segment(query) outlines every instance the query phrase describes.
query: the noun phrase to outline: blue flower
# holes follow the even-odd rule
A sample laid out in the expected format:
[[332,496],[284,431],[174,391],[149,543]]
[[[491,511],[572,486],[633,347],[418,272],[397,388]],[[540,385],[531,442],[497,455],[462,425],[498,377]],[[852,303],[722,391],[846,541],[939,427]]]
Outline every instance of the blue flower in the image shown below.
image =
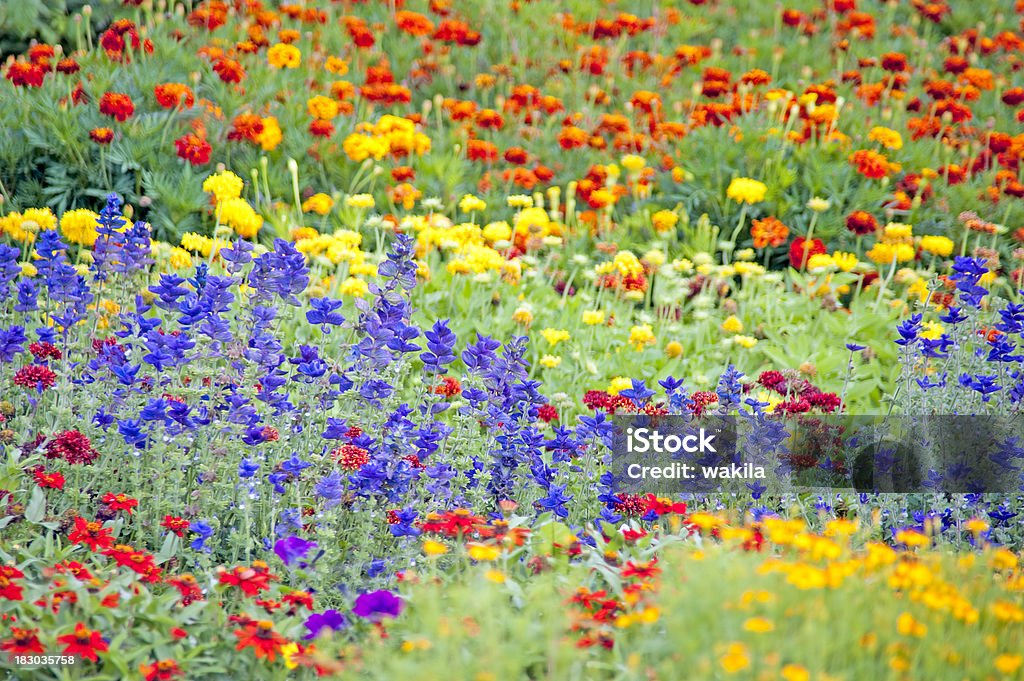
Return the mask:
[[309,323],[315,325],[320,325],[322,333],[326,334],[330,333],[330,326],[334,326],[341,325],[345,320],[344,316],[340,313],[335,311],[342,307],[344,301],[327,298],[313,298],[309,300],[312,309],[306,312],[306,318]]
[[286,566],[290,567],[297,563],[304,568],[307,564],[299,562],[311,551],[318,547],[317,542],[305,540],[299,537],[294,536],[290,536],[279,540],[274,544],[274,551]]

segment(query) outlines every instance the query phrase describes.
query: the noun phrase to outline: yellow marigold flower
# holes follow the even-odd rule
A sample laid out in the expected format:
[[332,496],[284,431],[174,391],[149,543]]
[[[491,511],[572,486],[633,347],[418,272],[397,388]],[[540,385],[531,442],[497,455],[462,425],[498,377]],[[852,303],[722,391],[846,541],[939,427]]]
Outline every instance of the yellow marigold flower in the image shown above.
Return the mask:
[[471,194],[465,194],[458,204],[460,211],[466,213],[481,212],[486,209],[486,203],[481,199]]
[[312,212],[322,216],[330,212],[334,205],[334,200],[328,195],[324,193],[316,193],[304,201],[301,208],[305,212]]
[[520,194],[518,195],[512,195],[507,198],[507,206],[514,208],[528,208],[533,206],[533,199],[530,195]]
[[926,252],[942,257],[947,257],[951,255],[955,245],[953,241],[947,237],[927,235],[922,237],[920,243],[921,249]]
[[632,379],[619,376],[612,379],[606,392],[612,395],[617,395],[622,391],[632,387]]
[[567,330],[550,328],[542,329],[541,334],[548,343],[553,347],[559,343],[564,341],[568,341],[571,337],[570,333]]
[[835,263],[831,256],[824,254],[813,254],[807,261],[806,266],[809,271],[824,270],[832,267]]
[[507,579],[506,575],[502,571],[490,569],[485,572],[485,577],[490,581],[495,583],[500,584],[504,583]]
[[544,209],[537,207],[532,207],[521,210],[515,217],[514,228],[515,233],[525,236],[530,236],[543,237],[549,235],[551,222],[547,213]]
[[562,361],[562,357],[546,354],[538,361],[543,366],[550,369],[558,367]]
[[350,267],[349,273],[356,276],[377,276],[377,266],[371,263],[361,262],[353,262]]
[[298,67],[301,63],[301,53],[299,49],[292,45],[283,43],[279,43],[270,47],[267,53],[268,63],[275,68],[286,68],[293,69]]
[[725,319],[721,326],[722,330],[728,333],[738,333],[744,330],[744,326],[741,320],[734,315],[731,315]]
[[665,345],[665,352],[666,356],[672,359],[680,357],[683,353],[683,345],[677,341],[671,341]]
[[733,338],[734,343],[744,348],[749,349],[754,347],[758,342],[757,338],[747,335],[735,335]]
[[923,623],[917,620],[909,612],[904,612],[897,618],[897,630],[900,635],[921,638],[927,633],[927,626]]
[[190,232],[188,232],[182,235],[180,245],[185,250],[201,254],[204,258],[210,255],[213,243],[209,237]]
[[37,225],[39,230],[48,231],[56,229],[58,222],[56,217],[50,208],[45,208],[28,208],[22,215],[22,222],[33,222]]
[[827,211],[830,207],[830,202],[823,198],[814,196],[806,204],[809,209],[815,212],[822,212]]
[[312,118],[320,120],[330,120],[336,117],[339,112],[339,103],[335,100],[321,95],[317,95],[307,100],[307,111]]
[[169,261],[172,267],[176,269],[184,269],[192,267],[193,263],[190,253],[182,248],[178,247],[174,247],[171,252],[169,257]]
[[775,627],[773,622],[767,618],[758,616],[759,617],[753,617],[746,620],[743,627],[745,631],[756,633],[769,633],[774,631]]
[[999,655],[994,659],[993,663],[996,669],[1001,673],[1007,676],[1014,675],[1024,662],[1024,657],[1020,654],[1013,654],[1005,653]]
[[891,244],[881,241],[875,243],[873,247],[866,254],[869,259],[877,264],[888,265],[894,262],[906,262],[914,259],[914,250],[912,246],[903,243],[897,244]]
[[98,236],[96,230],[98,214],[85,208],[66,211],[60,219],[60,231],[68,242],[93,247]]
[[901,530],[894,535],[896,541],[912,548],[921,547],[928,547],[931,543],[931,539],[926,535],[915,530]]
[[483,238],[492,243],[500,241],[507,241],[511,239],[512,234],[512,230],[509,224],[504,221],[490,222],[483,228],[482,233]]
[[585,310],[582,315],[582,320],[584,324],[593,326],[603,324],[605,320],[605,313],[600,310]]
[[527,307],[519,307],[513,312],[512,317],[513,322],[523,326],[529,326],[533,320],[533,314]]
[[855,254],[847,252],[835,251],[831,257],[833,262],[842,272],[849,272],[856,268],[859,263],[859,261]]
[[749,178],[742,177],[731,180],[726,193],[728,198],[740,203],[754,204],[763,201],[766,195],[767,189],[766,185],[759,181]]
[[652,328],[649,324],[631,326],[628,340],[629,344],[634,346],[637,351],[641,351],[646,345],[653,345],[656,341]]
[[965,529],[975,534],[979,534],[988,530],[990,525],[985,521],[979,518],[972,518],[965,523]]
[[269,116],[262,119],[263,125],[263,129],[256,138],[256,142],[259,143],[263,151],[271,151],[275,149],[283,139],[283,134],[278,119],[273,116]]
[[750,660],[746,646],[741,643],[730,644],[726,652],[720,659],[720,663],[724,671],[731,674],[744,670],[750,665]]
[[893,242],[905,241],[912,238],[912,226],[908,224],[904,223],[888,222],[883,229],[883,237],[886,241]]
[[243,180],[231,171],[226,170],[211,175],[205,179],[202,187],[204,192],[213,194],[217,203],[239,197],[243,188],[244,184]]
[[363,193],[362,194],[350,195],[345,199],[346,206],[361,209],[371,209],[375,207],[375,202],[374,198],[371,194]]
[[251,239],[257,234],[263,223],[263,218],[255,212],[248,202],[241,198],[234,198],[218,203],[217,208],[218,217],[222,223],[230,226],[242,238]]
[[888,149],[897,150],[901,149],[903,145],[902,137],[899,132],[886,127],[876,126],[871,129],[868,136],[869,140],[880,144]]
[[368,293],[368,284],[364,281],[355,277],[349,276],[342,283],[339,288],[339,292],[343,295],[347,295],[361,298]]
[[1003,600],[997,600],[989,607],[994,616],[1001,621],[1019,623],[1024,622],[1024,609],[1012,602]]
[[329,72],[340,77],[345,75],[348,73],[349,69],[347,62],[339,57],[334,56],[330,56],[325,60],[324,68]]
[[442,555],[448,552],[448,548],[444,543],[429,539],[428,539],[423,542],[422,548],[425,554],[432,556]]
[[640,276],[644,271],[643,266],[635,254],[628,250],[624,250],[617,253],[613,261],[614,266],[622,277],[631,276]]
[[667,232],[675,227],[679,220],[679,216],[674,212],[670,210],[659,210],[651,216],[652,225],[656,232],[661,233]]
[[811,676],[808,670],[803,666],[795,664],[786,664],[781,668],[780,675],[784,681],[810,681]]
[[493,561],[498,559],[501,555],[501,551],[499,547],[491,545],[475,543],[468,544],[468,554],[473,560],[480,561]]
[[1016,568],[1018,564],[1018,558],[1013,552],[1001,546],[993,552],[991,561],[993,568],[1001,570],[1010,570]]
[[621,160],[621,165],[626,168],[630,172],[635,174],[641,171],[646,165],[646,160],[641,156],[633,154],[625,155]]
[[645,262],[654,267],[659,267],[665,263],[666,259],[666,256],[661,250],[653,249],[645,253],[642,258],[642,262]]

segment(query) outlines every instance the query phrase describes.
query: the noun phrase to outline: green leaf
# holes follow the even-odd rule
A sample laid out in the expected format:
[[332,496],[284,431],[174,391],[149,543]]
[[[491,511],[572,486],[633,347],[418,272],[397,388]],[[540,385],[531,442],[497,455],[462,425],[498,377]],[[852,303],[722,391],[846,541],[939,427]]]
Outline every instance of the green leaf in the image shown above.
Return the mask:
[[33,491],[28,505],[25,511],[25,519],[29,522],[35,524],[39,524],[45,516],[46,504],[45,494],[40,487],[36,487]]

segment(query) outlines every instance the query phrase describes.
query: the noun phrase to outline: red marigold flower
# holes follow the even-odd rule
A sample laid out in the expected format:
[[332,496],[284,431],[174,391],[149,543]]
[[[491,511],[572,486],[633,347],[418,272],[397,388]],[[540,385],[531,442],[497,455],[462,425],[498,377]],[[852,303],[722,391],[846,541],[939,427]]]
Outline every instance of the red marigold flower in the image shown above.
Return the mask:
[[212,151],[212,147],[206,139],[194,133],[189,133],[175,140],[175,145],[178,156],[187,161],[194,166],[202,165],[208,163],[210,159]]
[[825,254],[827,249],[824,242],[819,239],[814,239],[809,242],[803,237],[797,237],[792,243],[790,247],[789,257],[791,266],[796,269],[801,269],[811,257],[816,254]]
[[461,393],[462,389],[461,383],[455,378],[450,376],[446,376],[442,379],[442,383],[432,388],[432,393],[445,396],[446,398],[450,398]]
[[490,142],[484,140],[472,139],[467,142],[467,159],[471,161],[478,161],[486,163],[496,161],[498,157],[498,150],[497,146]]
[[106,549],[112,546],[114,542],[110,529],[104,527],[100,521],[88,521],[81,517],[76,517],[74,521],[74,527],[67,538],[74,544],[85,544],[94,552],[100,549]]
[[110,128],[101,127],[92,129],[89,134],[91,139],[98,144],[105,145],[109,144],[113,141],[114,133]]
[[125,121],[134,113],[135,109],[134,104],[128,94],[108,92],[103,94],[100,100],[99,107],[100,112],[121,122]]
[[213,69],[224,83],[240,83],[247,73],[238,61],[224,57],[220,57],[213,64]]
[[331,456],[343,469],[357,471],[369,461],[369,457],[368,450],[353,444],[344,444],[332,451]]
[[23,87],[41,87],[46,73],[43,67],[38,64],[18,61],[15,61],[8,69],[6,77],[13,85]]
[[235,631],[234,635],[240,639],[235,649],[242,650],[248,647],[253,647],[257,659],[265,658],[269,661],[273,661],[280,650],[289,641],[273,630],[273,622],[261,620],[256,622],[248,624],[243,628]]
[[9,655],[9,659],[19,654],[34,653],[45,653],[44,649],[37,635],[39,630],[37,628],[29,629],[15,627],[11,627],[11,638],[7,639],[0,643],[0,650],[8,651]]
[[899,167],[889,162],[884,155],[872,150],[861,149],[854,152],[849,158],[849,162],[856,167],[857,171],[864,176],[870,179],[879,179],[888,176],[891,172],[895,172]]
[[143,664],[139,666],[140,671],[144,676],[144,681],[168,681],[174,679],[183,677],[184,673],[174,659],[164,659],[151,664]]
[[43,467],[39,466],[33,470],[33,477],[37,485],[42,488],[50,488],[59,490],[63,490],[65,483],[65,478],[63,474],[59,472],[47,472]]
[[19,601],[23,599],[21,585],[15,583],[13,579],[23,578],[24,574],[18,569],[12,566],[0,566],[0,599],[14,600]]
[[46,366],[42,365],[31,365],[20,368],[14,375],[13,380],[14,384],[26,388],[33,388],[41,392],[55,384],[56,378],[56,374]]
[[138,500],[131,497],[123,493],[114,494],[108,492],[102,498],[102,502],[108,506],[111,510],[116,511],[125,510],[130,516],[133,512],[133,509],[138,506]]
[[108,643],[104,641],[99,631],[89,629],[80,621],[76,626],[74,632],[57,638],[57,642],[67,644],[62,653],[66,655],[77,655],[95,662],[98,658],[97,653],[108,651],[109,647]]
[[361,18],[349,16],[343,19],[346,29],[356,46],[362,48],[372,47],[375,43],[375,38],[365,22]]
[[184,108],[191,108],[194,103],[194,95],[191,89],[186,84],[171,82],[156,85],[154,88],[154,94],[157,101],[160,106],[166,109],[171,109],[180,106]]
[[434,26],[428,17],[413,11],[402,10],[395,13],[395,23],[400,30],[413,36],[421,36],[428,35],[434,30]]
[[847,216],[846,221],[846,226],[849,231],[859,236],[876,233],[879,228],[879,224],[876,218],[866,211],[858,210]]
[[58,434],[48,443],[45,454],[46,458],[60,458],[71,464],[91,464],[100,455],[92,446],[89,438],[77,430],[67,430]]
[[309,130],[310,134],[316,137],[330,138],[335,133],[335,126],[330,121],[317,119],[312,121],[309,126]]
[[188,529],[190,525],[189,521],[180,517],[174,516],[167,514],[164,518],[160,525],[175,533],[178,537],[183,537],[184,531]]
[[258,115],[251,113],[243,113],[235,117],[232,122],[232,128],[227,136],[228,140],[245,141],[256,143],[264,128],[263,119]]
[[71,75],[76,73],[80,70],[80,66],[73,58],[65,58],[60,60],[57,64],[56,70],[61,73],[67,75]]

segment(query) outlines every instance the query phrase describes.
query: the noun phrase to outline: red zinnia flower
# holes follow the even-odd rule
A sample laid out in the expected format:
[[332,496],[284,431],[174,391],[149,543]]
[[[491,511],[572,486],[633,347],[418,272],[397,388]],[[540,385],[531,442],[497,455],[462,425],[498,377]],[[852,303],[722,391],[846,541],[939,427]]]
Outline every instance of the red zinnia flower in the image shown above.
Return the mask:
[[41,392],[46,389],[51,387],[55,384],[56,374],[46,366],[38,365],[29,365],[18,370],[13,377],[13,381],[16,385],[27,388],[34,388]]
[[107,92],[102,95],[99,105],[99,109],[101,113],[116,119],[120,122],[124,122],[134,113],[135,109],[134,105],[131,99],[127,94]]
[[104,641],[99,631],[88,629],[83,623],[78,622],[73,633],[58,637],[57,641],[66,644],[66,648],[62,651],[64,655],[79,655],[94,662],[98,660],[97,652],[106,652],[109,648],[108,644]]
[[133,509],[138,506],[138,500],[131,497],[123,493],[114,494],[109,492],[102,497],[102,502],[108,506],[111,510],[116,511],[125,510],[130,516],[133,512]]
[[65,478],[61,472],[48,472],[40,466],[34,469],[33,474],[34,479],[37,485],[42,488],[50,488],[59,490],[63,490],[65,483]]
[[11,631],[12,638],[6,640],[0,643],[0,650],[4,650],[9,652],[9,658],[13,658],[16,654],[35,653],[45,653],[44,649],[37,635],[39,629],[26,629],[12,626]]
[[256,658],[265,658],[269,661],[273,661],[279,652],[281,647],[287,644],[287,640],[273,629],[273,622],[262,620],[247,625],[242,629],[237,630],[233,633],[240,640],[235,649],[241,650],[247,647],[254,647]]
[[114,539],[109,528],[104,528],[100,521],[88,521],[81,517],[76,517],[74,521],[74,528],[69,534],[68,539],[74,544],[84,543],[93,551],[109,548],[113,545]]
[[194,166],[202,165],[208,163],[210,159],[212,151],[212,147],[205,138],[199,136],[193,133],[189,133],[175,140],[175,145],[178,156],[187,161]]
[[279,579],[266,569],[266,564],[261,561],[255,561],[252,567],[238,566],[229,571],[222,571],[219,576],[219,583],[239,587],[246,596],[253,596],[264,590],[269,589],[269,581]]
[[175,533],[178,537],[183,537],[184,531],[188,529],[190,525],[189,521],[180,517],[170,515],[166,515],[161,524],[162,526]]
[[144,664],[139,666],[140,671],[144,676],[145,681],[167,681],[173,679],[183,677],[183,672],[174,659],[165,659],[149,665]]
[[24,577],[24,574],[18,569],[12,566],[0,566],[0,599],[19,601],[23,599],[21,586],[12,580]]

